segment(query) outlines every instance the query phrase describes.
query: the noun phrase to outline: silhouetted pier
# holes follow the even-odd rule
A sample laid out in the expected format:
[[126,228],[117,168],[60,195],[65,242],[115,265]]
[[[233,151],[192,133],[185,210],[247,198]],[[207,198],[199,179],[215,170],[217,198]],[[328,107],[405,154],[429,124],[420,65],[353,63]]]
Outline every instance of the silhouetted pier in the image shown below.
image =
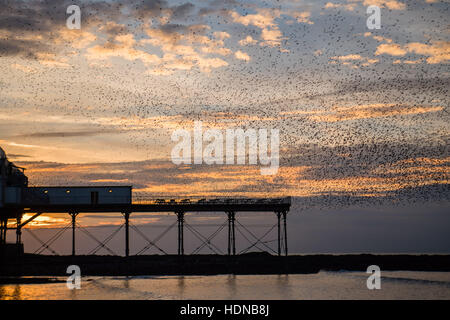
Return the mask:
[[[76,255],[76,246],[77,216],[81,213],[112,213],[116,212],[122,214],[124,219],[122,227],[125,227],[125,256],[129,257],[130,251],[129,235],[130,231],[130,219],[133,213],[173,212],[175,216],[178,229],[177,237],[178,245],[178,255],[185,255],[184,242],[185,214],[189,212],[224,212],[228,218],[228,255],[236,255],[235,223],[239,217],[239,212],[261,212],[274,213],[277,218],[277,255],[288,255],[287,228],[287,216],[291,203],[290,197],[286,198],[271,198],[259,199],[237,198],[203,199],[155,199],[141,200],[128,203],[111,203],[98,201],[98,194],[91,197],[89,205],[80,199],[72,200],[68,203],[51,197],[49,201],[39,201],[35,199],[21,201],[27,207],[7,206],[9,214],[1,216],[1,243],[6,243],[6,230],[16,230],[16,243],[20,245],[22,230],[25,226],[42,214],[51,213],[69,214],[71,218],[72,240],[72,255]],[[91,191],[94,187],[71,187],[70,190],[85,188],[91,193],[96,191]],[[203,245],[208,244],[213,238],[203,236]],[[7,219],[14,219],[16,223],[12,226],[7,226]],[[38,191],[47,194],[49,188],[40,187]],[[28,219],[22,222],[22,216],[26,213],[32,216]],[[106,248],[105,243],[97,240],[100,247]],[[147,238],[148,243],[152,246],[158,245]],[[110,193],[113,187],[95,187],[98,188],[108,188]],[[38,239],[44,248],[48,245]],[[58,187],[58,189],[67,189],[70,187]],[[256,245],[260,239],[256,239]]]
[[[228,218],[228,255],[236,255],[236,249],[235,224],[238,220],[240,212],[271,212],[276,214],[278,231],[278,255],[288,254],[286,217],[291,205],[291,197],[254,199],[243,198],[189,199],[145,199],[133,200],[132,186],[49,186],[29,187],[24,168],[18,167],[8,160],[4,151],[0,147],[0,252],[7,252],[6,238],[7,230],[16,230],[16,247],[23,251],[21,235],[24,227],[42,214],[69,214],[71,218],[71,223],[46,242],[41,241],[28,227],[27,229],[34,238],[42,244],[41,248],[46,249],[55,254],[49,244],[54,242],[70,226],[72,230],[72,255],[76,256],[76,231],[78,227],[98,243],[97,248],[106,248],[111,254],[115,254],[105,245],[118,230],[105,240],[100,241],[85,229],[77,225],[77,216],[81,213],[119,213],[123,215],[124,221],[120,228],[125,227],[125,256],[129,257],[130,251],[129,235],[130,229],[130,219],[134,213],[171,212],[175,214],[178,228],[178,255],[184,255],[184,227],[191,227],[185,223],[185,213],[190,212],[224,212]],[[211,236],[206,237],[197,232],[197,236],[203,241],[202,245],[210,245],[211,239],[218,234],[219,230]],[[162,252],[167,254],[145,235],[134,226],[131,226],[148,242],[148,246],[154,246]],[[32,216],[23,221],[24,214]],[[264,244],[256,237],[256,243]],[[8,224],[8,220],[13,220],[13,224]]]

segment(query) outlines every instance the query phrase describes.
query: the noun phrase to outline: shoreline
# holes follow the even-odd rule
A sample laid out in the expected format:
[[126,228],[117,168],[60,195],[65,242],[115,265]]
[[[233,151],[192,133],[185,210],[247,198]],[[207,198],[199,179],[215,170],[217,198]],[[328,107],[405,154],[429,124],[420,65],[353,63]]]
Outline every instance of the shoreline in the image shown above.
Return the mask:
[[243,275],[256,274],[300,274],[317,273],[321,271],[366,271],[369,265],[378,265],[382,271],[435,271],[450,272],[450,255],[406,254],[379,255],[375,254],[356,254],[334,255],[327,254],[307,255],[275,256],[263,252],[261,253],[251,253],[235,256],[213,255],[187,255],[183,256],[171,255],[150,255],[123,257],[119,256],[56,256],[29,254],[13,257],[4,257],[0,263],[0,273],[3,277],[50,276],[67,276],[66,270],[69,265],[78,265],[83,276],[139,276],[190,275],[206,275],[229,274]]

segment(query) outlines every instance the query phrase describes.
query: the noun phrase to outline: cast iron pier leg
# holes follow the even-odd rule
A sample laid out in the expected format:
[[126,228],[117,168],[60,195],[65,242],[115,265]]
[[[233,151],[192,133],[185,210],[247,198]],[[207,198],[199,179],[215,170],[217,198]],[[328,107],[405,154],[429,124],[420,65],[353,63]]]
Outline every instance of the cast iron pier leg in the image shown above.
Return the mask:
[[70,212],[69,214],[71,215],[72,219],[72,256],[75,256],[75,236],[76,220],[76,216],[79,214],[75,212]]
[[234,255],[236,254],[235,241],[235,212],[233,211],[229,211],[231,212],[227,212],[228,216],[228,255]]
[[20,244],[21,242],[21,232],[22,234],[20,225],[21,223],[21,217],[22,219],[21,215],[16,218],[17,220],[16,219],[17,224],[16,231],[16,244]]
[[184,239],[183,235],[184,217],[184,212],[176,212],[178,223],[178,255],[184,255]]
[[125,256],[128,257],[129,257],[129,218],[130,214],[129,212],[125,212],[123,213],[125,220]]
[[278,231],[278,256],[281,256],[281,229],[280,222],[281,214],[280,212],[276,212],[278,224],[277,223]]
[[4,244],[6,243],[6,239],[7,223],[7,219],[1,219],[0,222],[0,244]]
[[284,230],[284,244],[285,254],[287,257],[288,253],[288,249],[287,234],[287,225],[286,220],[287,212],[285,211],[281,214],[283,214]]

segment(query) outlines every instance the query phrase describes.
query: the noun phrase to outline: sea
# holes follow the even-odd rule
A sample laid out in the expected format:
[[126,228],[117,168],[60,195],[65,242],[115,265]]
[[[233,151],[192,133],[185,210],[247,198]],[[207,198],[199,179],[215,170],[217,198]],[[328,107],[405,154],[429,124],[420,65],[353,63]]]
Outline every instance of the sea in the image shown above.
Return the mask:
[[368,290],[367,281],[370,275],[364,272],[328,272],[322,271],[316,274],[247,275],[177,276],[95,277],[86,276],[81,278],[81,285],[79,289],[69,289],[65,277],[56,277],[64,282],[55,283],[35,284],[6,284],[0,285],[0,300],[7,300],[11,299],[18,300],[36,299],[55,300],[162,300],[206,300],[210,299],[237,300],[307,300],[311,299],[332,300],[362,299],[366,300],[401,299],[435,299],[450,300],[450,272],[414,272],[406,271],[382,272],[380,281],[380,289]]

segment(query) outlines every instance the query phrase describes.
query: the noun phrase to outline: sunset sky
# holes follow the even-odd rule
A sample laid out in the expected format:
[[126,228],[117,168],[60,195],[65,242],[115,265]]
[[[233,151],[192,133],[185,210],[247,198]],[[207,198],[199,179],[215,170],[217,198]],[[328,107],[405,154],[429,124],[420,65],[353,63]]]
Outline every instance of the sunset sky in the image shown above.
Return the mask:
[[[450,48],[449,1],[419,0],[240,1],[236,0],[162,1],[32,1],[0,1],[0,145],[17,165],[25,167],[31,185],[133,185],[134,191],[155,197],[196,196],[294,196],[309,199],[302,206],[334,207],[346,202],[385,200],[390,203],[402,200],[449,202],[449,126]],[[170,159],[172,132],[177,129],[192,129],[194,121],[202,121],[206,128],[275,128],[280,130],[280,169],[275,176],[261,176],[258,166],[217,165],[175,166]],[[79,4],[82,16],[80,31],[66,28],[66,8],[71,4]],[[368,5],[381,6],[381,30],[369,30],[366,25]]]

